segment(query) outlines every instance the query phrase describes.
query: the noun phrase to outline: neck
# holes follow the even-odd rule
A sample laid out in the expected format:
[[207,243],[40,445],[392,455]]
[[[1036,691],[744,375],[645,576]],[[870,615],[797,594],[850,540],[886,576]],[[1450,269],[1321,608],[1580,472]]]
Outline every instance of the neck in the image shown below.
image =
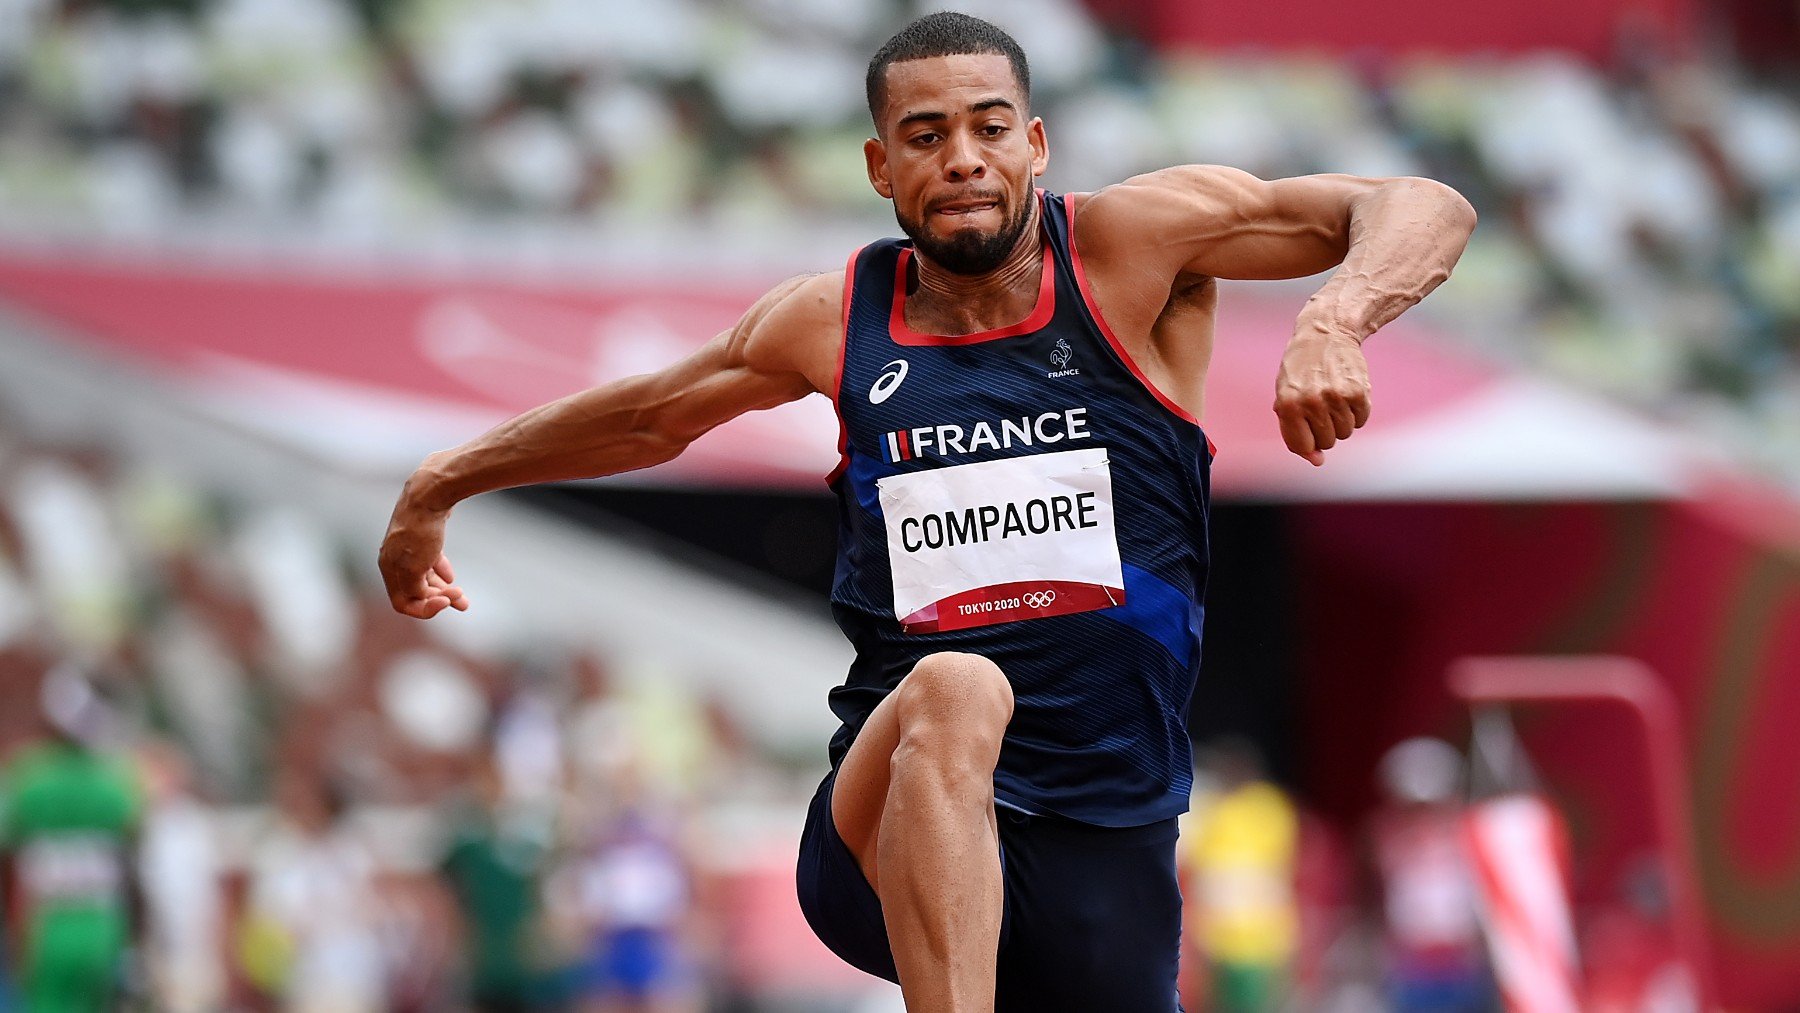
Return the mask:
[[917,288],[913,296],[933,305],[979,306],[1010,293],[1025,291],[1035,293],[1042,256],[1042,241],[1039,228],[1039,209],[1034,196],[1029,220],[1018,241],[1002,263],[991,271],[978,275],[965,275],[948,271],[915,252]]

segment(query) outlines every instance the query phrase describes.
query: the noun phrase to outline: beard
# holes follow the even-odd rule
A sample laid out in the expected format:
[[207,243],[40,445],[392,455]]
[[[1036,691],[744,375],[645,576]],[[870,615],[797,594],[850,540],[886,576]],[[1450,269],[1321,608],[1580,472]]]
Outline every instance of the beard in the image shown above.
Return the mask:
[[[1025,202],[1007,216],[1000,228],[990,235],[973,228],[960,228],[948,239],[941,239],[932,234],[921,220],[908,218],[896,204],[895,215],[899,226],[912,242],[918,253],[951,273],[963,275],[981,275],[996,269],[1017,245],[1030,220],[1031,203]],[[982,198],[1003,199],[999,194],[982,194]]]

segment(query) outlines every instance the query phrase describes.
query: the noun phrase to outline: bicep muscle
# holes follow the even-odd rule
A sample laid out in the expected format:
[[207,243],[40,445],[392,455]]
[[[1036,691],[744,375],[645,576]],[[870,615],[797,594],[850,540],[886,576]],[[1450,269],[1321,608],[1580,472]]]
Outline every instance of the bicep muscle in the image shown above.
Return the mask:
[[1179,273],[1242,280],[1265,280],[1306,277],[1340,264],[1349,247],[1351,211],[1358,200],[1382,181],[1342,175],[1320,175],[1265,181],[1243,171],[1219,166],[1181,166],[1133,178],[1120,185],[1137,205],[1136,214],[1156,246],[1176,260]]

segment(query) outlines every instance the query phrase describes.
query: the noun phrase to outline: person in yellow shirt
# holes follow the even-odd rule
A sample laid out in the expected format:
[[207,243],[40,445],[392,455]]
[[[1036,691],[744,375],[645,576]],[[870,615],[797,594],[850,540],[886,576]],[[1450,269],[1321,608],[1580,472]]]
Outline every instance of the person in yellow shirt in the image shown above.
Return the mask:
[[1191,821],[1183,836],[1189,886],[1189,932],[1207,963],[1212,1009],[1226,1013],[1247,1013],[1278,1009],[1299,935],[1298,914],[1293,885],[1298,826],[1296,808],[1281,789],[1262,779],[1255,753],[1247,743],[1231,742],[1217,749],[1214,760],[1215,788],[1196,795]]

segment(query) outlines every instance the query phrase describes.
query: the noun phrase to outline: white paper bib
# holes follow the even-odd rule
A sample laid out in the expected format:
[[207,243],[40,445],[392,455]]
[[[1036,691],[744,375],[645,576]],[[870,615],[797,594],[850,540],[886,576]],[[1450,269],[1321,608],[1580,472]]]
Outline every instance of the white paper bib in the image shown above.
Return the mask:
[[98,833],[77,833],[43,837],[32,841],[19,851],[20,877],[25,890],[38,902],[102,901],[118,895],[123,883],[123,857],[116,839]]
[[1107,450],[1089,448],[919,471],[880,479],[877,484],[885,521],[896,616],[907,633],[958,629],[1095,610],[1125,602]]

